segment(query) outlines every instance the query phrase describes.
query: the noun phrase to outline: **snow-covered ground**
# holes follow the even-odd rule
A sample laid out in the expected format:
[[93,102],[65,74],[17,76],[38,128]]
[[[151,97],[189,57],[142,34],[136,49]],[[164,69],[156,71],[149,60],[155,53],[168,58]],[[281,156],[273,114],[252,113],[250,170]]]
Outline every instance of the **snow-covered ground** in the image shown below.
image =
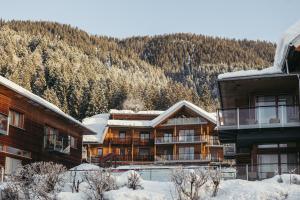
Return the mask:
[[[247,181],[238,179],[228,180],[221,180],[220,187],[216,197],[211,197],[209,186],[203,187],[201,194],[203,199],[207,200],[211,199],[220,200],[274,200],[272,199],[281,200],[285,199],[288,200],[300,200],[300,175],[293,175],[285,174],[281,176],[282,178],[282,182],[278,182],[279,176],[276,176],[272,178],[261,181]],[[111,200],[170,200],[177,199],[177,194],[173,183],[168,181],[152,181],[141,179],[140,184],[143,189],[132,190],[127,187],[128,175],[133,171],[129,171],[118,174],[114,174],[117,189],[109,191],[104,193],[104,199]],[[84,182],[80,183],[79,192],[77,193],[72,193],[72,173],[74,176],[74,171],[72,172],[68,171],[65,175],[67,182],[60,193],[57,194],[57,200],[87,200],[88,196],[84,191],[87,187],[87,183]],[[98,166],[87,164],[83,164],[71,170],[77,169],[76,180],[81,180],[85,170],[102,170]],[[134,167],[124,167],[120,169],[129,169]],[[0,185],[0,190],[5,184]],[[291,179],[293,183],[291,184]]]

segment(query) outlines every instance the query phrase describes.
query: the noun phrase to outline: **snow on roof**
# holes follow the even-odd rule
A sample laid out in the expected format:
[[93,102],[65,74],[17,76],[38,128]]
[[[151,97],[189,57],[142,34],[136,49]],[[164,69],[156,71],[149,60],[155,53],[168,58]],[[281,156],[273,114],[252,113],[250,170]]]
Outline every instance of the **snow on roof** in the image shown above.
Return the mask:
[[[133,127],[154,127],[160,123],[181,108],[185,106],[199,114],[201,116],[214,123],[216,123],[216,113],[209,113],[195,105],[187,101],[181,101],[171,106],[167,111],[157,111],[157,113],[161,113],[159,116],[152,120],[115,120],[109,119],[110,113],[100,114],[87,118],[83,119],[83,124],[88,127],[97,132],[97,135],[90,135],[84,136],[83,140],[84,142],[103,143],[106,134],[109,126]],[[150,111],[151,114],[154,111]]]
[[94,132],[93,131],[86,127],[79,121],[68,115],[58,108],[58,107],[42,98],[36,95],[22,87],[11,81],[7,79],[2,76],[0,76],[0,84],[23,96],[38,104],[43,106],[52,111],[77,124],[84,128],[89,130],[90,132]]
[[214,123],[216,123],[216,118],[214,117],[209,113],[195,105],[190,102],[184,100],[175,104],[168,109],[163,113],[154,119],[153,119],[151,123],[153,127],[157,125],[174,113],[184,106],[185,106],[199,114],[201,116]]
[[111,126],[118,126],[135,127],[151,127],[151,121],[147,120],[108,120],[108,125]]
[[111,114],[133,114],[148,115],[158,115],[164,112],[164,111],[155,110],[141,111],[135,112],[131,110],[122,110],[112,109],[108,112]]
[[285,57],[289,45],[299,46],[300,44],[300,21],[299,21],[293,25],[286,30],[283,34],[281,38],[277,44],[277,46],[274,59],[274,66],[281,68],[281,67],[283,64]]
[[159,115],[163,113],[165,111],[157,110],[149,110],[147,111],[138,111],[137,114],[141,114],[152,115]]
[[264,75],[271,74],[275,74],[282,73],[281,69],[277,67],[272,66],[261,70],[245,70],[233,72],[229,72],[218,75],[218,79],[220,80],[221,79],[231,78],[238,77],[253,76]]
[[109,118],[110,114],[106,113],[102,114],[100,114],[87,118],[84,119],[83,122],[84,125],[92,130],[98,134],[94,135],[87,135],[83,136],[83,142],[87,142],[92,143],[90,142],[98,143],[98,142],[102,143],[104,140],[106,133],[108,129],[107,125]]
[[286,31],[284,33],[281,38],[277,44],[277,46],[275,54],[273,66],[260,70],[248,70],[244,71],[244,70],[240,71],[232,72],[225,73],[218,76],[218,79],[223,79],[236,77],[251,76],[263,75],[272,74],[282,73],[282,68],[289,45],[299,46],[300,44],[300,21],[297,22],[297,23],[292,26]]

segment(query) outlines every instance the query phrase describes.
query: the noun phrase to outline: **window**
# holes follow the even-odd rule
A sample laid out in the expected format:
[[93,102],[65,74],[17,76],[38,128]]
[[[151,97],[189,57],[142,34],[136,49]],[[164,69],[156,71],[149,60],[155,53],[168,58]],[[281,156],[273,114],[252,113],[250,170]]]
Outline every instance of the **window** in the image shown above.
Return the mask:
[[16,127],[20,128],[24,128],[24,114],[18,112],[13,110],[10,110],[9,113],[9,124]]
[[7,134],[8,121],[7,116],[3,115],[4,114],[0,114],[0,134]]
[[125,156],[126,155],[126,151],[125,148],[119,148],[119,152],[121,153],[118,153],[122,156]]
[[141,132],[140,135],[140,139],[142,140],[146,140],[146,141],[150,139],[150,135],[149,132]]
[[102,156],[103,154],[103,149],[102,148],[98,148],[97,150],[97,154],[98,156]]
[[70,136],[70,138],[71,148],[76,149],[78,148],[78,139],[72,136]]
[[194,130],[180,130],[179,133],[179,141],[194,141]]
[[170,133],[164,133],[164,137],[163,138],[164,142],[172,142],[172,134]]
[[182,160],[193,160],[194,158],[194,147],[192,146],[190,147],[180,147],[179,150],[179,159]]
[[119,134],[119,138],[121,139],[125,139],[126,137],[126,132],[124,131],[120,131]]
[[68,154],[69,152],[70,154],[70,136],[69,136],[66,134],[60,134],[57,129],[54,128],[49,126],[45,126],[44,146],[44,148],[48,150],[49,151],[54,151]]
[[150,151],[149,148],[140,148],[139,151],[139,156],[149,156],[150,155]]

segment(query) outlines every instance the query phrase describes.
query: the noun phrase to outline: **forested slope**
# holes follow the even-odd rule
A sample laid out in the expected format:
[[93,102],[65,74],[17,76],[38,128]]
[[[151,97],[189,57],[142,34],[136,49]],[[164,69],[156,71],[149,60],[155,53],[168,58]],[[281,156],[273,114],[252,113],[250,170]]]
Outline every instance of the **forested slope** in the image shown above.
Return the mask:
[[165,109],[177,101],[184,99],[188,100],[210,111],[214,111],[217,106],[217,91],[215,81],[219,73],[244,69],[261,68],[269,66],[273,61],[275,47],[273,43],[261,41],[236,40],[182,33],[149,37],[135,37],[122,39],[90,35],[83,31],[73,27],[56,23],[46,22],[12,21],[0,21],[0,74],[30,90],[57,105],[66,112],[79,119],[114,108],[121,109],[125,100],[127,105],[138,104],[137,109]]

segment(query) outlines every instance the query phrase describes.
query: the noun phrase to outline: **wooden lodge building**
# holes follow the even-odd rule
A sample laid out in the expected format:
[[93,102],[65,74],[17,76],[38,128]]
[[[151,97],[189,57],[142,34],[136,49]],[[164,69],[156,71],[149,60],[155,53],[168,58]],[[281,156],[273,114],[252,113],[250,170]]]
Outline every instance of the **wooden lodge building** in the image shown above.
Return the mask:
[[190,102],[184,101],[180,101],[165,111],[144,111],[134,112],[130,110],[111,110],[110,113],[96,115],[92,117],[84,119],[83,124],[96,131],[98,135],[84,136],[84,149],[83,157],[86,161],[102,165],[107,161],[113,159],[118,165],[127,164],[202,164],[219,163],[223,158],[223,148],[219,142],[218,137],[215,133],[216,120],[214,115],[203,110]]
[[0,76],[0,168],[4,168],[6,174],[10,174],[21,164],[25,164],[36,161],[51,161],[61,163],[68,167],[72,167],[81,163],[82,149],[82,136],[86,134],[96,134],[94,132],[75,119],[61,111],[59,108],[16,84]]

